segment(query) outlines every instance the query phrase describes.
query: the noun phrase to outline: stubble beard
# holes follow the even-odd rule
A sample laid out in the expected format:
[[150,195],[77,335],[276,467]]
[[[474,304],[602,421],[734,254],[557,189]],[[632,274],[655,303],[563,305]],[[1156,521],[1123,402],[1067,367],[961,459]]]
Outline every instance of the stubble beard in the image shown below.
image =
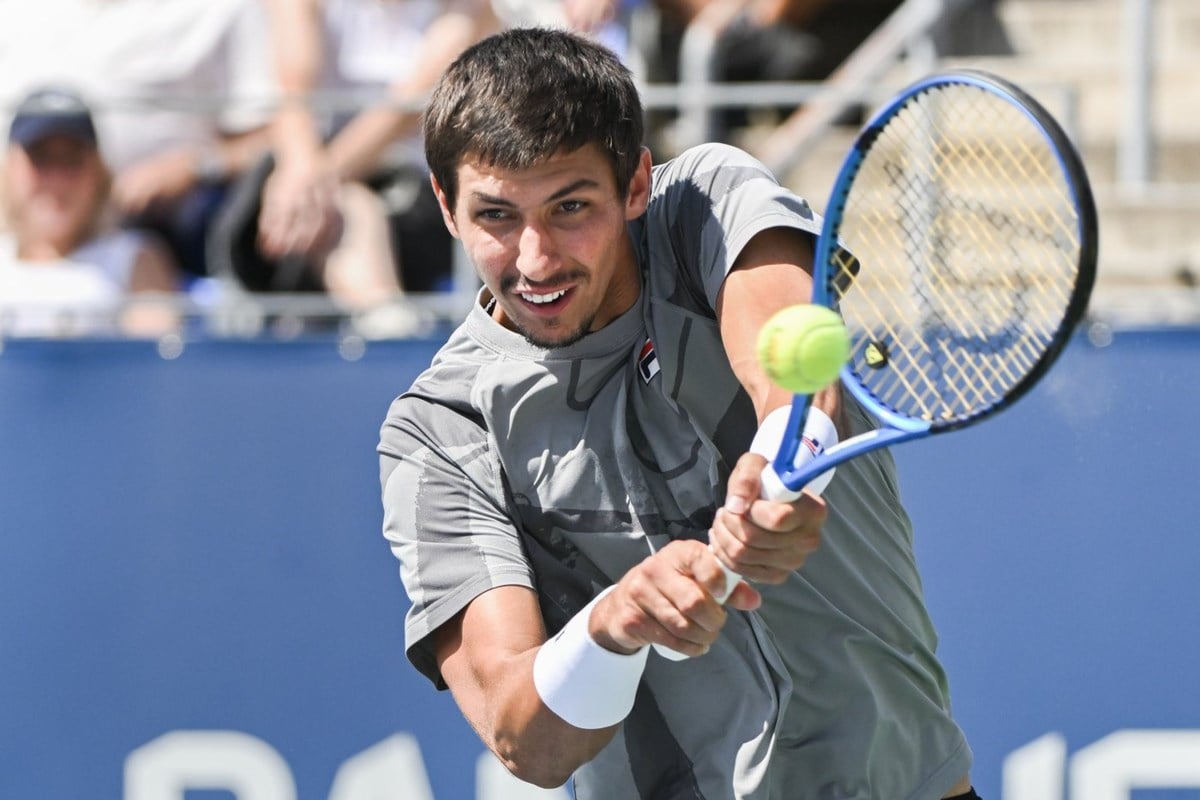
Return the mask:
[[558,349],[568,347],[582,340],[590,331],[596,315],[594,313],[583,320],[580,325],[565,338],[553,339],[540,338],[537,333],[518,325],[517,330],[529,343],[544,349]]

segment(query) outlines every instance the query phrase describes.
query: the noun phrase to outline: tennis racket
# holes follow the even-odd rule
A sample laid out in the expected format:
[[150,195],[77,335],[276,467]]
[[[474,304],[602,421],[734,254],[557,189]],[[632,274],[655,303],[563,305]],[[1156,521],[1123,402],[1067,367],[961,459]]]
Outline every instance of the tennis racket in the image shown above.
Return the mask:
[[[1010,82],[982,71],[962,70],[930,76],[906,89],[875,114],[859,133],[835,180],[815,255],[813,301],[839,311],[851,337],[851,356],[839,375],[842,384],[879,423],[875,429],[840,442],[796,466],[811,396],[795,395],[781,446],[764,478],[768,499],[789,496],[832,467],[875,449],[963,428],[1009,407],[1033,387],[1055,362],[1085,312],[1095,277],[1098,232],[1094,201],[1081,159],[1056,121],[1038,102]],[[727,592],[741,579],[729,572]]]

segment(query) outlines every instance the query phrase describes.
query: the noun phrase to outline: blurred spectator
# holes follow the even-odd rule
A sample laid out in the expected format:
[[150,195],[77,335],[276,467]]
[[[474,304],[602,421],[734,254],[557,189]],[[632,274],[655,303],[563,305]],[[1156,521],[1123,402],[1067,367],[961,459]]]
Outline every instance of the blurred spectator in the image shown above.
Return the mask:
[[75,86],[92,102],[104,157],[113,172],[112,199],[126,225],[154,230],[162,236],[189,277],[205,275],[204,236],[222,196],[225,182],[245,169],[266,148],[271,84],[269,61],[261,46],[265,23],[257,0],[31,0],[0,3],[0,73],[8,103],[33,87],[52,84]]
[[630,59],[630,15],[635,7],[642,5],[642,0],[492,0],[493,9],[500,20],[508,27],[537,26],[564,27],[592,38],[604,45],[626,61]]
[[[675,83],[682,80],[680,59],[685,34],[692,25],[706,28],[715,39],[708,76],[716,82],[817,81],[825,78],[904,1],[900,0],[652,0],[659,13],[657,32],[646,66],[649,81]],[[718,130],[705,134],[706,138],[727,139],[755,115],[747,108],[729,108],[714,117]],[[652,136],[667,136],[664,141],[655,141],[655,149],[670,153],[677,148],[671,137],[673,113],[658,112],[649,116]],[[779,115],[791,109],[760,109],[757,113]]]
[[[721,38],[716,60],[726,81],[776,80],[783,81],[821,80],[827,77],[902,4],[902,0],[752,0],[734,4],[743,6]],[[945,11],[952,16],[952,24],[942,26],[936,36],[938,53],[944,55],[1010,54],[1011,49],[995,10],[996,0],[972,0]]]
[[704,21],[719,35],[713,73],[718,81],[789,81],[818,80],[826,76],[901,4],[903,0],[711,0],[654,0],[662,15],[663,61],[659,66],[670,80],[677,80],[679,43],[686,28],[697,21]]
[[231,271],[251,291],[325,291],[354,313],[361,332],[370,336],[406,335],[417,323],[400,299],[404,291],[424,292],[444,288],[450,279],[453,249],[425,171],[419,124],[424,97],[444,68],[466,47],[497,27],[487,0],[263,0],[269,12],[271,49],[282,101],[273,123],[273,155],[243,181],[220,219],[212,240],[214,271]]
[[[903,4],[903,0],[653,0],[660,12],[658,59],[648,67],[652,80],[680,81],[680,50],[684,34],[690,25],[703,24],[716,35],[710,75],[719,82],[745,82],[768,81],[815,82],[827,80],[846,59]],[[945,22],[933,33],[938,55],[999,55],[1013,52],[995,8],[998,0],[969,0],[946,6]],[[725,133],[748,122],[746,109],[732,109],[721,115]],[[790,109],[775,109],[776,117]]]
[[63,336],[114,333],[153,337],[169,331],[178,323],[174,310],[162,303],[129,303],[140,294],[174,292],[176,272],[167,250],[142,234],[112,229],[106,214],[112,178],[99,153],[96,130],[89,109],[77,95],[61,88],[34,91],[18,107],[11,124],[4,166],[3,203],[9,230],[0,240],[0,333],[29,336]]

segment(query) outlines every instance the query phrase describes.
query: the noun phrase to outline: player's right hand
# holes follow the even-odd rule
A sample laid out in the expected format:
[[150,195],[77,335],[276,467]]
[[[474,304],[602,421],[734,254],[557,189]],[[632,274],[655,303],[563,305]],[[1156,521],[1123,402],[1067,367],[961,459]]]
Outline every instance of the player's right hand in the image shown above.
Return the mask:
[[724,563],[747,580],[776,585],[786,581],[792,572],[800,568],[820,545],[822,527],[829,511],[823,499],[807,491],[794,501],[774,501],[761,499],[761,475],[767,461],[760,455],[749,452],[740,458],[728,482],[726,503],[717,513],[710,534],[711,547]]
[[[702,542],[691,540],[676,540],[645,559],[627,573],[610,593],[593,609],[589,622],[589,633],[599,645],[615,652],[630,653],[645,645],[658,644],[689,656],[703,655],[716,639],[727,618],[727,610],[713,597],[723,594],[725,575],[711,549]],[[754,610],[761,602],[761,596],[747,584],[741,583],[725,603],[738,610]]]

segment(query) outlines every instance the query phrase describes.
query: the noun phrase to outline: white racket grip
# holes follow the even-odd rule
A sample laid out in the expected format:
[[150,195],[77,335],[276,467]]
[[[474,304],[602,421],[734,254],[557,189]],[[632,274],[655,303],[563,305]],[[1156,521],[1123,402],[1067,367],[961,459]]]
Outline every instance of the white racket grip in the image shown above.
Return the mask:
[[[772,465],[781,445],[791,411],[790,407],[784,406],[771,411],[760,426],[748,451],[764,456],[769,461],[761,476],[761,497],[765,499],[791,501],[798,499],[803,490],[820,496],[832,479],[836,469],[832,467],[815,477],[798,492],[786,487]],[[793,460],[793,468],[800,468],[838,443],[839,439],[836,427],[831,418],[816,406],[810,406],[805,422],[800,445]]]
[[[786,406],[774,410],[767,415],[752,441],[749,451],[763,456],[769,460],[761,475],[760,498],[775,501],[793,502],[805,491],[820,496],[831,481],[835,471],[832,467],[814,478],[800,491],[789,490],[773,467],[772,462],[782,442],[791,410]],[[805,423],[801,444],[793,461],[794,467],[801,467],[840,441],[832,418],[819,409],[810,406]],[[718,559],[718,563],[725,574],[725,586],[722,592],[713,598],[723,605],[743,578]],[[672,661],[680,661],[689,657],[684,654],[657,644],[652,647],[660,655]]]

